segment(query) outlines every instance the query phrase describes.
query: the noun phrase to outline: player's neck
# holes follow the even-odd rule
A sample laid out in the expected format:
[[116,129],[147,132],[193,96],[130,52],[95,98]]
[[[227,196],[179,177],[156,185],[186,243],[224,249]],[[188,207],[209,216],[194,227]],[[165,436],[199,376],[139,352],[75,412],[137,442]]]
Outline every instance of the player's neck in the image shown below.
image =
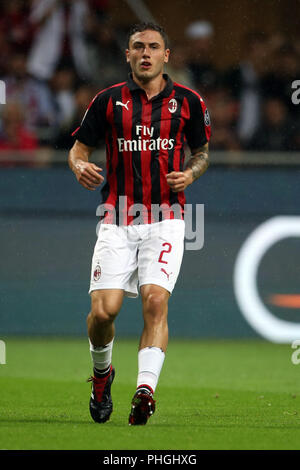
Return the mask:
[[165,87],[166,85],[166,81],[163,76],[163,74],[161,74],[154,78],[148,81],[143,81],[139,79],[133,74],[133,79],[145,92],[147,96],[148,100],[150,100],[154,97],[158,95]]

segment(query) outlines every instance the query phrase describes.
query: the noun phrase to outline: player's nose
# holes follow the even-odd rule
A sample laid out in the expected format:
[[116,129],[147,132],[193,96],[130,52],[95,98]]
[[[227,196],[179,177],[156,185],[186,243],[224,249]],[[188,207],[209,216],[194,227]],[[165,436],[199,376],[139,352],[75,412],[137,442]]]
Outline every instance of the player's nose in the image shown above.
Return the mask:
[[143,52],[143,57],[149,58],[150,56],[150,48],[146,46],[145,45]]

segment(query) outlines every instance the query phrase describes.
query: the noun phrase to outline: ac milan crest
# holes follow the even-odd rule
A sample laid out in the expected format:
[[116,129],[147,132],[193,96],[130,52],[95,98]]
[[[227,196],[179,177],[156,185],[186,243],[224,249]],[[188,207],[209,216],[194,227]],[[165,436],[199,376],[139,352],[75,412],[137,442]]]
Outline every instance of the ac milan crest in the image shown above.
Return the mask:
[[94,281],[98,281],[100,279],[101,275],[101,268],[99,264],[98,263],[94,271],[93,275]]
[[172,100],[171,98],[168,104],[168,109],[171,113],[175,113],[177,109],[177,100],[173,98]]

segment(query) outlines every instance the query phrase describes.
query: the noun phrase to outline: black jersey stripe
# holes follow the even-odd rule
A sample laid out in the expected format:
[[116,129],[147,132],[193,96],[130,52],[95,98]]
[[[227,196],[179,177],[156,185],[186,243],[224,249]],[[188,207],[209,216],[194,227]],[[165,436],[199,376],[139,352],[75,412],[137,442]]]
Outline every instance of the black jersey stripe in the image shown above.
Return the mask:
[[181,140],[180,157],[180,171],[183,171],[184,166],[185,154],[185,146],[186,140],[183,132],[182,132],[181,136]]

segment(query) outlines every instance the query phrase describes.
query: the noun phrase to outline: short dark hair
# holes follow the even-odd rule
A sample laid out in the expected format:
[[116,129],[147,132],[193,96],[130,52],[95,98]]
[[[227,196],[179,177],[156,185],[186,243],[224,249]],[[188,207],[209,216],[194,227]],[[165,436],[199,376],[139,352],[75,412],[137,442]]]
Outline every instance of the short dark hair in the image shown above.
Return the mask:
[[132,35],[138,32],[142,32],[147,30],[151,30],[156,31],[160,34],[164,41],[165,47],[166,49],[169,48],[169,39],[164,29],[160,26],[151,22],[141,22],[143,23],[139,23],[132,25],[130,29],[128,34],[127,41],[128,46],[129,46],[129,42]]

